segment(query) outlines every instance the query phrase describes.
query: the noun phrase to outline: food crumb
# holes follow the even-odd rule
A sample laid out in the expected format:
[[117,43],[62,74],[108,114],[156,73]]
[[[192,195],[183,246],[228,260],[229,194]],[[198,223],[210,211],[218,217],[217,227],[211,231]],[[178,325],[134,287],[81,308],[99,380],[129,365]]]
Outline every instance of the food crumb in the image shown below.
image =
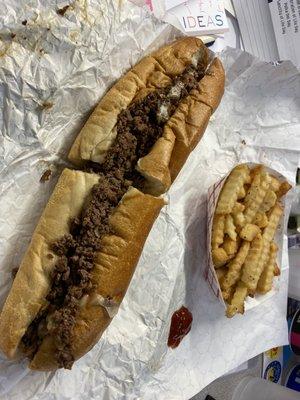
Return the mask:
[[69,7],[69,5],[67,5],[62,8],[57,10],[57,14],[63,16],[64,16]]
[[52,171],[49,169],[45,171],[44,172],[41,177],[40,180],[40,182],[44,182],[49,181],[50,177],[51,177]]
[[15,39],[16,34],[12,32],[11,35],[12,40],[14,37]]
[[244,139],[240,142],[244,145],[246,145],[246,141]]
[[48,101],[44,101],[41,106],[42,109],[49,109],[55,104],[52,102]]
[[18,271],[19,267],[14,267],[11,272],[12,279],[14,280],[15,277]]
[[23,20],[22,23],[22,25],[26,26],[27,24],[27,20]]

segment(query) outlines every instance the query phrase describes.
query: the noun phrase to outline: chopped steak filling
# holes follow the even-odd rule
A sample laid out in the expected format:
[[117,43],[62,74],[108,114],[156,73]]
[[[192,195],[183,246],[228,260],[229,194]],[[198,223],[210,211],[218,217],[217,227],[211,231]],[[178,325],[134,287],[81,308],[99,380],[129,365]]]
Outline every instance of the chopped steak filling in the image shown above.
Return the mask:
[[138,159],[147,155],[155,142],[162,134],[164,125],[177,108],[179,103],[198,83],[204,74],[202,65],[193,62],[181,75],[176,77],[168,87],[155,90],[142,99],[133,103],[126,109],[121,112],[117,121],[117,135],[113,145],[108,151],[103,164],[87,163],[86,170],[99,174],[99,181],[93,188],[86,206],[79,217],[70,222],[70,233],[53,243],[52,250],[59,257],[52,274],[52,285],[47,297],[48,305],[40,311],[28,328],[22,339],[22,345],[25,353],[29,358],[33,357],[45,336],[51,333],[57,350],[55,356],[59,367],[71,368],[74,361],[71,346],[71,338],[79,307],[80,299],[93,288],[91,277],[96,252],[101,250],[101,240],[104,234],[113,233],[108,219],[131,184],[143,191],[144,179],[135,169]]

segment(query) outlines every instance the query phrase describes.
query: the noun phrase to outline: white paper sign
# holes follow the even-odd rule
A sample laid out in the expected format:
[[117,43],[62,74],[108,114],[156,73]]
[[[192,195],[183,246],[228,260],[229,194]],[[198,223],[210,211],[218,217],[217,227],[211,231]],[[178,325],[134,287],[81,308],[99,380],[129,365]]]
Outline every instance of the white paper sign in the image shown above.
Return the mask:
[[187,1],[177,0],[129,0],[132,2],[141,6],[146,5],[151,12],[159,19],[169,23],[182,31],[183,33],[196,36],[201,35],[201,36],[209,34],[221,34],[229,30],[225,12],[224,4],[222,0],[191,0]]
[[169,13],[176,16],[187,33],[211,34],[222,33],[228,30],[228,28],[223,1],[201,0],[191,0],[182,5],[172,9]]

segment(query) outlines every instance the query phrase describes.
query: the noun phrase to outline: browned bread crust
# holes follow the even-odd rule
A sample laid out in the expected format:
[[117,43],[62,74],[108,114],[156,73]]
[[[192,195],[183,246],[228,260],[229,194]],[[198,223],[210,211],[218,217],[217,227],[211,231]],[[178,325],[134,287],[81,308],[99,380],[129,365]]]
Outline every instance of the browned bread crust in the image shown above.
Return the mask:
[[171,180],[173,182],[184,164],[189,155],[198,143],[204,133],[210,117],[219,104],[224,91],[225,77],[224,69],[220,60],[215,58],[208,70],[207,74],[203,77],[199,84],[197,89],[195,89],[183,100],[174,114],[167,123],[165,129],[171,129],[176,138],[169,165]]
[[[130,188],[113,214],[110,219],[110,223],[115,232],[115,235],[108,235],[103,238],[103,248],[97,255],[96,263],[93,272],[93,280],[96,285],[96,289],[86,300],[80,311],[72,338],[72,353],[77,360],[95,345],[110,322],[113,315],[124,297],[149,232],[164,203],[163,199],[144,194],[134,188]],[[51,370],[57,368],[53,350],[54,346],[52,338],[48,337],[42,344],[31,363],[29,368],[41,370]],[[111,300],[110,306],[105,306],[105,300],[108,296]]]
[[[99,103],[77,137],[69,153],[69,159],[78,166],[87,160],[102,163],[106,153],[116,136],[116,124],[119,113],[137,99],[142,98],[151,91],[168,85],[173,77],[182,73],[187,66],[192,63],[193,55],[198,54],[205,69],[209,60],[208,52],[201,40],[191,37],[185,37],[160,49],[152,54],[144,58],[111,88]],[[137,169],[146,179],[147,184],[146,189],[149,194],[158,195],[166,192],[184,164],[188,156],[202,137],[210,117],[218,105],[223,94],[224,88],[224,71],[220,60],[215,59],[212,63],[204,78],[199,82],[199,86],[195,89],[182,101],[174,114],[165,125],[162,137],[156,142],[149,154],[138,161]]]
[[[203,70],[208,63],[208,52],[202,41],[196,38],[186,37],[164,47],[144,58],[137,64],[109,90],[96,107],[77,137],[69,153],[69,158],[73,163],[80,165],[86,161],[92,161],[102,163],[106,153],[116,136],[116,124],[119,113],[130,105],[132,101],[142,98],[151,91],[169,85],[174,77],[182,73],[191,62],[193,55],[198,52],[203,64]],[[147,192],[156,195],[164,193],[170,186],[171,180],[169,164],[175,140],[174,132],[166,127],[162,136],[149,154],[138,162],[137,170],[147,179]]]
[[131,103],[141,90],[164,87],[171,83],[171,78],[183,72],[186,66],[190,64],[192,55],[201,48],[203,52],[203,59],[204,63],[208,63],[208,52],[200,39],[192,38],[184,38],[162,48],[155,52],[151,55],[144,58],[137,64],[124,76],[120,79],[115,84],[100,101],[77,137],[69,153],[69,158],[74,164],[81,165],[83,161],[90,160],[96,162],[102,162],[106,152],[112,143],[116,133],[114,130],[119,113]]
[[87,195],[94,184],[98,182],[98,176],[94,174],[90,174],[79,171],[65,169],[62,174],[54,190],[33,234],[31,241],[22,261],[18,272],[14,280],[12,287],[4,305],[0,317],[0,345],[1,349],[9,358],[13,357],[21,339],[29,325],[42,306],[45,306],[45,298],[50,288],[51,281],[49,276],[55,265],[57,257],[50,247],[51,243],[68,233],[69,233],[69,220],[77,216],[81,211]]

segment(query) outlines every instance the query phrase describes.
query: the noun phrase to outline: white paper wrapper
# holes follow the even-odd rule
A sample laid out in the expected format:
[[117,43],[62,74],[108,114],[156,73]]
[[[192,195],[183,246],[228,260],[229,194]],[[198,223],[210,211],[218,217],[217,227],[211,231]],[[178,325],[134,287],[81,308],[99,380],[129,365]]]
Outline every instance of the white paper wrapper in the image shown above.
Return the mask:
[[[260,162],[271,166],[292,181],[299,161],[298,152],[284,150],[292,147],[283,127],[295,130],[299,120],[299,95],[300,79],[295,68],[289,62],[274,66],[260,62],[247,54],[228,49],[221,55],[227,74],[226,90],[221,106],[212,119],[202,140],[190,157],[169,193],[169,204],[161,213],[150,234],[128,292],[115,319],[95,348],[75,364],[71,372],[39,373],[27,370],[25,364],[0,359],[0,398],[4,400],[42,400],[189,399],[214,379],[266,349],[287,343],[286,321],[287,269],[282,272],[280,289],[273,297],[245,315],[229,320],[225,318],[223,309],[203,278],[203,271],[206,265],[206,198],[208,188],[238,162]],[[18,265],[31,237],[32,232],[62,168],[66,163],[66,153],[88,114],[108,87],[146,52],[167,42],[177,34],[169,27],[160,23],[142,9],[124,1],[76,1],[63,17],[54,11],[67,3],[32,0],[12,0],[0,3],[1,49],[7,48],[0,58],[0,99],[1,104],[0,123],[0,297],[3,302],[9,290],[11,269]],[[193,312],[194,320],[191,331],[176,350],[169,350],[166,345],[171,314],[183,304]],[[246,118],[264,124],[265,120],[258,120],[257,115],[267,108],[272,141],[266,137],[246,146],[241,143],[241,134],[247,143],[253,135],[244,123],[246,109]],[[50,164],[55,170],[49,182],[40,183],[40,177]],[[285,245],[281,266],[288,265]],[[264,84],[264,91],[258,90],[258,81]],[[230,143],[223,138],[230,134]],[[224,123],[228,132],[224,137]]]
[[[212,253],[211,244],[213,220],[220,193],[228,177],[232,171],[237,165],[235,165],[227,174],[215,183],[208,189],[207,202],[207,265],[205,269],[204,276],[214,294],[222,304],[226,310],[226,304],[222,296],[222,292],[220,286],[214,266],[212,258]],[[263,302],[272,297],[279,289],[279,285],[280,277],[274,277],[272,288],[267,294],[261,295],[256,293],[254,297],[247,296],[245,303],[245,312],[259,305]],[[289,213],[289,208],[286,209],[285,195],[281,200],[284,210],[283,214],[280,219],[275,235],[274,240],[278,246],[277,259],[282,260],[283,243],[284,231],[284,217],[285,213]],[[266,167],[267,172],[276,178],[281,182],[287,181],[284,176],[271,168]],[[246,163],[249,167],[251,169],[260,164]],[[284,266],[285,270],[288,266]]]

